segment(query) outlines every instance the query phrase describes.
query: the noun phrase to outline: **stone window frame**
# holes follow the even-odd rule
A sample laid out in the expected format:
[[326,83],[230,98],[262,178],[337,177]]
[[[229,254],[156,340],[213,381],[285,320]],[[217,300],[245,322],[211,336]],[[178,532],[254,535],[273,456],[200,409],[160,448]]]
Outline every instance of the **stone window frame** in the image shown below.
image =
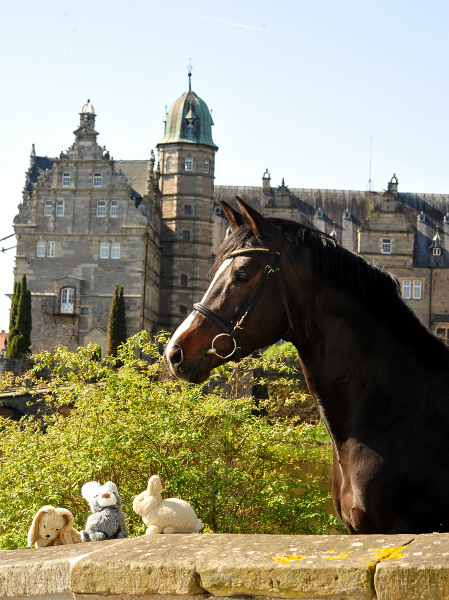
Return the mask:
[[113,259],[120,259],[121,249],[121,243],[119,242],[112,242],[111,245],[111,251],[110,258]]
[[172,156],[170,156],[167,158],[166,165],[166,171],[168,172],[172,172],[173,170],[173,160]]
[[69,172],[63,172],[61,181],[62,187],[70,187],[71,179],[71,173]]
[[[59,296],[59,314],[73,314],[75,311],[76,287],[75,289],[73,286],[64,286],[64,287],[60,289]],[[72,302],[70,303],[64,302],[64,304],[71,304],[72,306],[72,311],[63,311],[62,309],[64,294],[66,291],[68,295],[68,291],[71,290],[72,294]]]
[[204,162],[204,173],[209,173],[210,171],[210,163],[209,159],[206,159]]
[[185,159],[184,166],[184,170],[188,172],[193,172],[193,157],[186,157]]
[[382,238],[381,241],[381,253],[384,254],[392,254],[393,239],[391,238]]
[[188,204],[185,204],[184,207],[184,214],[187,215],[192,215],[192,206]]
[[117,200],[112,200],[110,206],[110,217],[113,218],[118,217],[118,208],[119,204]]
[[80,316],[89,316],[89,307],[80,307]]
[[190,230],[183,230],[182,235],[183,242],[184,241],[190,241],[191,239],[191,234]]
[[57,200],[56,203],[56,217],[63,217],[64,215],[64,200]]
[[99,259],[109,259],[109,242],[100,242],[99,251]]
[[38,242],[37,240],[36,251],[36,257],[41,257],[39,258],[45,257],[46,253],[46,242],[43,240],[39,240]]
[[50,217],[52,214],[52,208],[53,204],[51,200],[45,200],[44,203],[44,217]]
[[92,186],[95,188],[101,188],[102,186],[102,173],[100,172],[94,172],[92,178]]
[[106,208],[107,204],[106,201],[102,200],[101,201],[97,201],[97,203],[96,216],[100,218],[106,217]]
[[421,280],[413,280],[413,299],[416,300],[421,300],[422,298],[422,291],[423,287],[422,282]]
[[54,258],[55,256],[55,241],[47,241],[47,249],[46,256],[50,258]]
[[412,281],[411,279],[404,279],[402,282],[402,295],[403,299],[411,299]]
[[188,285],[188,275],[184,273],[181,273],[180,276],[180,285],[184,287],[187,287]]

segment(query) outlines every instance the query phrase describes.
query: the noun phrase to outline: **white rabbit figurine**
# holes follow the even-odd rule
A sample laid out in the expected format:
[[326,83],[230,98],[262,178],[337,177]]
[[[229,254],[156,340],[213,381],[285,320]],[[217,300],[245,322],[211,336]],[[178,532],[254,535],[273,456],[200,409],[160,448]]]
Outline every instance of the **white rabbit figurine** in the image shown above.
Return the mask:
[[198,519],[195,512],[191,506],[183,500],[175,498],[163,500],[160,494],[162,486],[159,476],[154,475],[149,478],[147,490],[136,496],[133,502],[133,510],[140,515],[147,526],[146,534],[193,533],[199,531],[203,526],[202,521]]

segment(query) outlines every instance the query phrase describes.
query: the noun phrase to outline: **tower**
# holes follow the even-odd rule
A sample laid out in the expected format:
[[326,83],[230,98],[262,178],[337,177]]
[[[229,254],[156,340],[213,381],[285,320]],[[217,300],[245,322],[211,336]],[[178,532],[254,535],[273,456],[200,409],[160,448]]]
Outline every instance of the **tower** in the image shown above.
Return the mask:
[[211,129],[214,122],[206,103],[191,90],[189,72],[189,90],[174,102],[165,118],[165,132],[163,140],[157,145],[160,171],[159,184],[162,196],[161,256],[160,327],[173,331],[190,311],[193,303],[200,300],[209,285],[209,270],[211,263],[211,247],[215,154],[218,148],[213,142]]

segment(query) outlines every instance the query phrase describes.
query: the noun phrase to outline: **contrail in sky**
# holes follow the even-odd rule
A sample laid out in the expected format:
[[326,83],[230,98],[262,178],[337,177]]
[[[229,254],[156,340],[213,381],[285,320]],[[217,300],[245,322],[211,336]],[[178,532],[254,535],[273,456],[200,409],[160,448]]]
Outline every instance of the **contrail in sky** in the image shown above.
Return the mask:
[[175,11],[173,12],[178,12],[182,14],[188,14],[195,17],[213,21],[236,26],[246,28],[262,31],[264,29],[262,28],[235,23],[222,20],[205,16],[197,15],[192,15],[189,13],[187,13],[179,11]]

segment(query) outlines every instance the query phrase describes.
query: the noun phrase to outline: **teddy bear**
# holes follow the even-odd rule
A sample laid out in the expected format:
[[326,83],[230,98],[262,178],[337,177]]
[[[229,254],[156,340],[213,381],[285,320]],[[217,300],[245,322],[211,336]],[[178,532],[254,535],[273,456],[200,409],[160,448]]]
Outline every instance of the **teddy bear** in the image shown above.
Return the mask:
[[142,517],[144,523],[148,526],[145,534],[193,533],[199,531],[203,526],[202,521],[198,519],[195,512],[191,506],[183,500],[175,498],[163,500],[160,494],[162,490],[162,485],[159,476],[154,475],[149,478],[147,489],[134,498],[133,505],[133,510]]
[[108,482],[102,485],[94,480],[83,485],[82,492],[83,497],[87,500],[93,514],[88,517],[85,528],[80,534],[83,542],[125,538],[128,538],[125,516],[121,510],[121,500],[116,485],[112,482]]
[[33,544],[38,548],[41,547],[62,545],[78,543],[82,541],[80,533],[73,528],[74,520],[73,514],[68,510],[64,508],[57,508],[50,505],[45,505],[39,510],[34,517],[28,533],[28,546],[32,548]]

